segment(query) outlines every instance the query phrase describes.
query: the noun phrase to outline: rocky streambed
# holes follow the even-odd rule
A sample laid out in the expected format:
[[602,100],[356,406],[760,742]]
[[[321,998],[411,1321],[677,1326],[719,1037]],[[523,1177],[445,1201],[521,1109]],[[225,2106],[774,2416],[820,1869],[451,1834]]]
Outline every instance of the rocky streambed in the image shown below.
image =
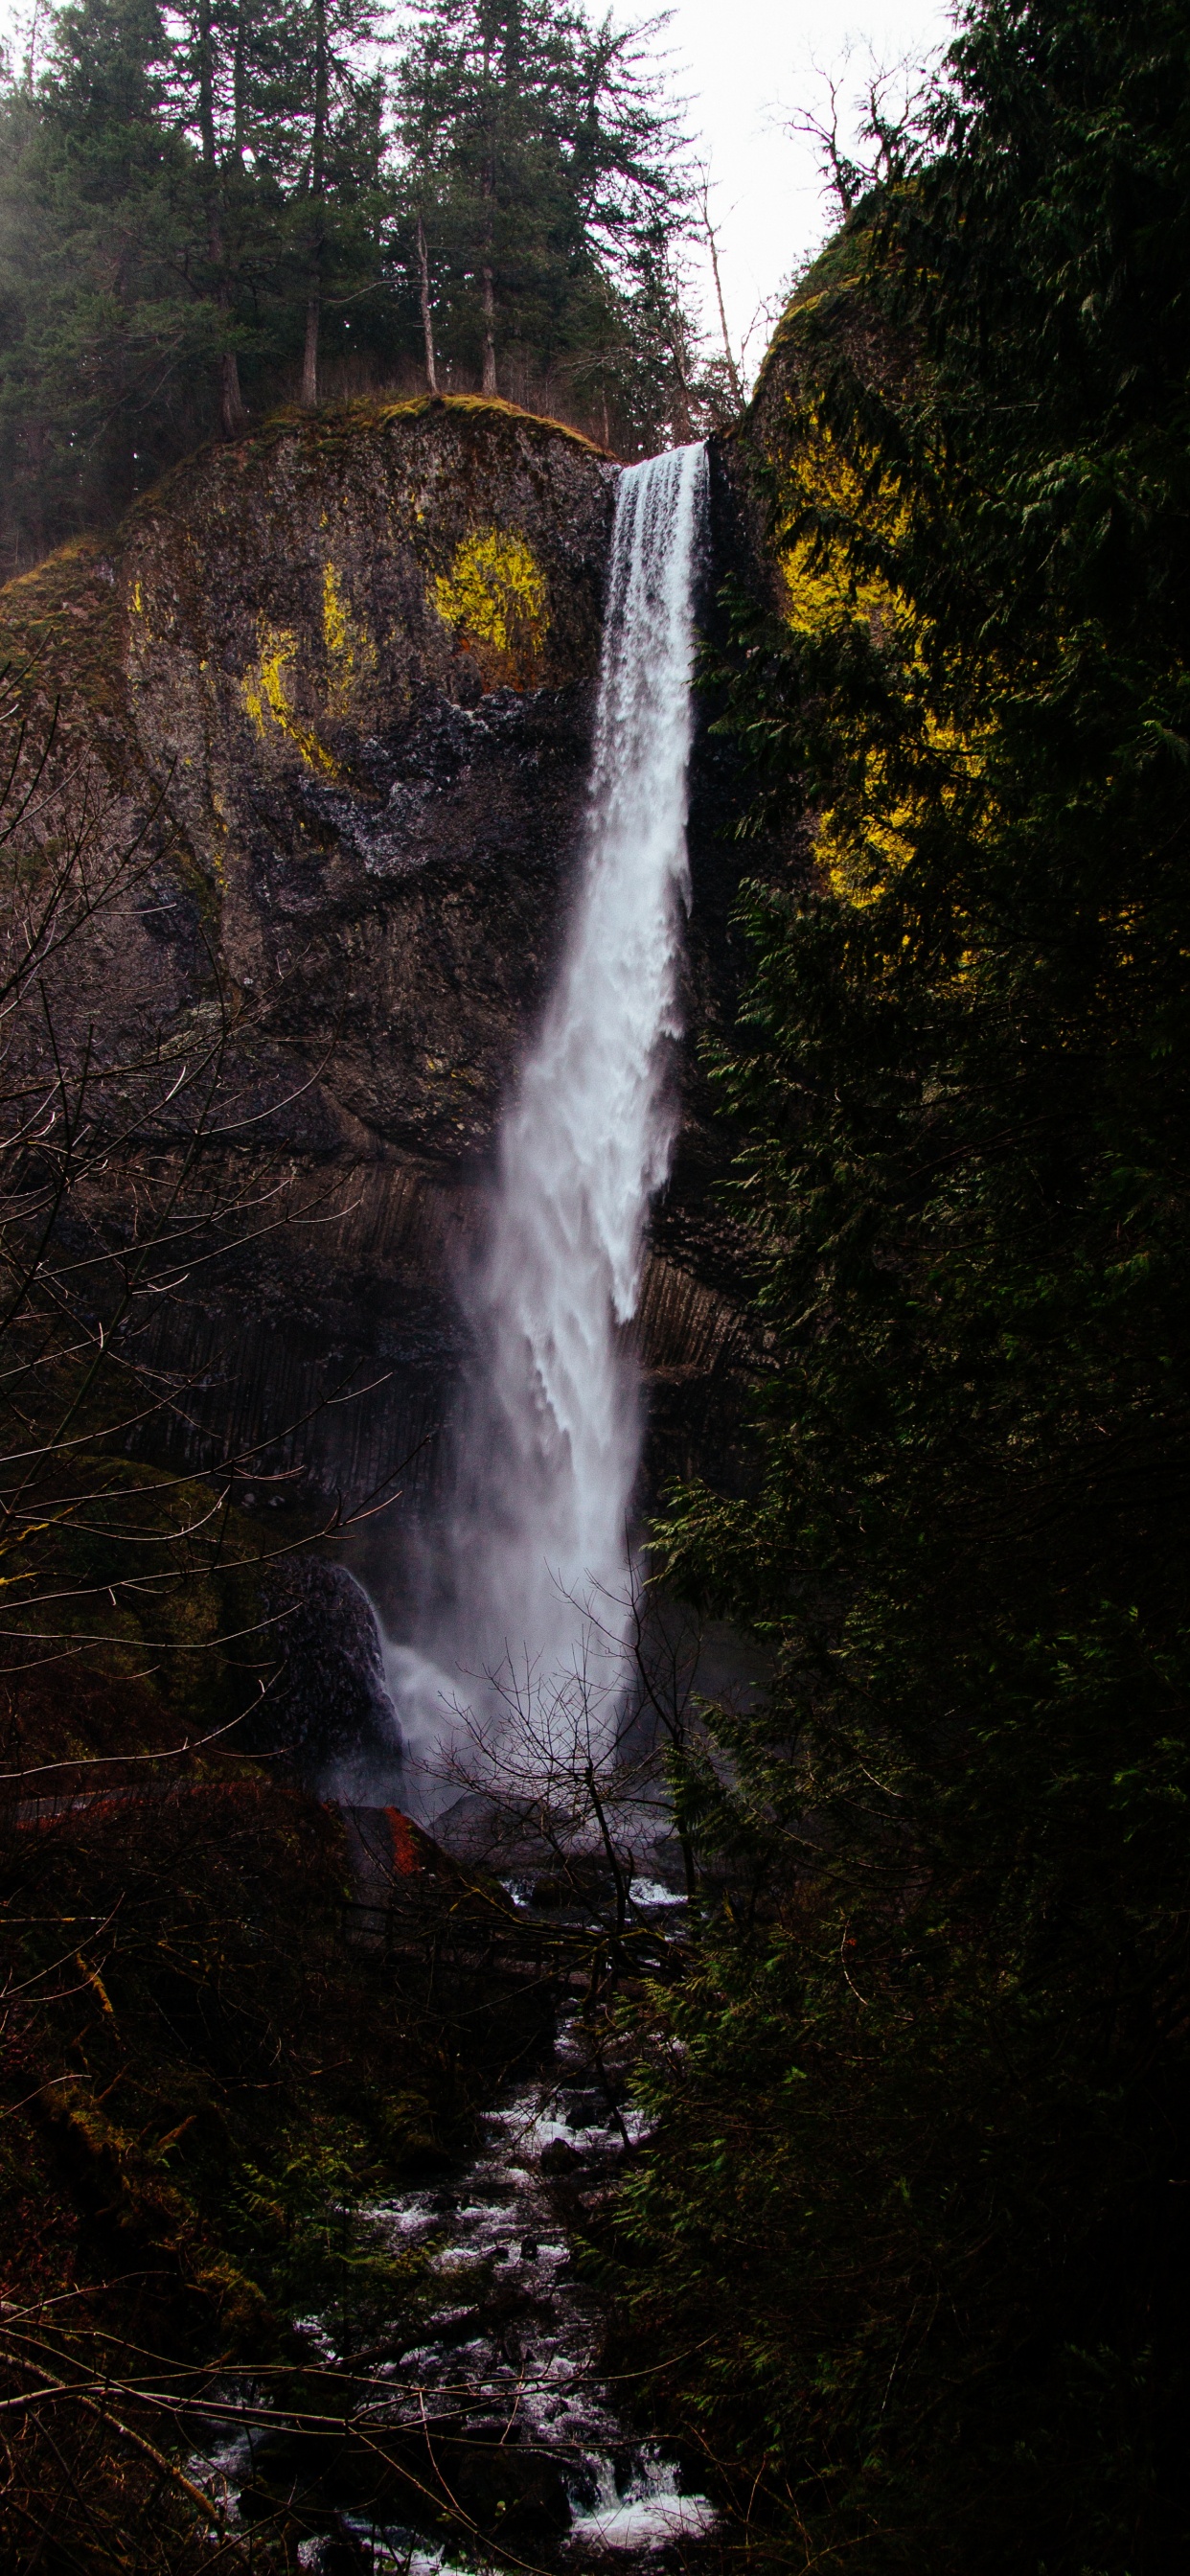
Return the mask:
[[689,2489],[678,2462],[630,2427],[629,2398],[601,2371],[602,2313],[575,2264],[567,2213],[609,2194],[643,2127],[612,2054],[593,2042],[580,2002],[563,2003],[549,2057],[483,2114],[479,2150],[455,2172],[374,2203],[359,2215],[419,2280],[416,2299],[362,2350],[342,2351],[333,2319],[314,2315],[299,2322],[311,2358],[301,2406],[287,2412],[284,2389],[224,2385],[188,2473],[215,2507],[228,2539],[282,2541],[287,2562],[331,2576],[350,2570],[437,2576],[439,2571],[503,2566],[539,2570],[692,2566],[702,2559],[716,2515],[708,2498]]

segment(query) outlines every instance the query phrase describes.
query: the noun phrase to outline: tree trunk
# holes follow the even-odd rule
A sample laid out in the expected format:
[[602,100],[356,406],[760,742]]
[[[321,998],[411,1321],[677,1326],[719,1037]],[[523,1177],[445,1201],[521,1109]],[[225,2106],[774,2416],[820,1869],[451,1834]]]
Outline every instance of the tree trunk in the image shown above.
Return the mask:
[[308,284],[302,380],[300,400],[304,407],[315,408],[319,398],[318,375],[318,353],[322,287],[322,266],[325,237],[323,210],[329,79],[325,0],[315,0],[314,21],[315,45],[314,115],[311,145],[310,194],[313,211],[310,238],[311,267]]
[[316,408],[319,399],[318,376],[318,356],[321,300],[315,272],[315,281],[307,300],[305,333],[300,400],[303,407]]
[[718,254],[717,235],[709,214],[709,186],[704,176],[701,199],[704,227],[710,255],[726,364],[733,395],[737,408],[743,408],[743,399],[741,380],[733,352],[725,308]]
[[247,424],[247,409],[243,401],[238,371],[238,359],[234,349],[227,349],[222,355],[220,371],[220,399],[221,421],[225,436],[232,439],[241,435]]
[[[493,242],[493,211],[496,193],[498,142],[497,122],[493,121],[489,129],[487,161],[483,176],[483,194],[486,204],[483,241],[482,291],[483,342],[482,392],[486,395],[495,395],[497,391],[495,344],[495,305],[493,272],[491,263]],[[488,36],[485,32],[484,49],[484,79],[486,88],[490,70],[490,54]]]
[[[214,122],[214,78],[211,0],[199,0],[198,29],[199,115],[208,252],[215,279],[214,301],[226,328],[230,325],[231,296],[223,243],[220,202],[220,182]],[[241,434],[247,418],[240,387],[237,356],[233,348],[225,348],[220,355],[219,372],[221,426],[227,437]]]
[[482,271],[482,305],[484,330],[482,391],[486,395],[497,395],[497,382],[494,330],[495,322],[495,306],[493,273],[490,265],[485,264]]
[[246,71],[245,58],[245,11],[249,0],[242,0],[236,12],[233,52],[233,148],[237,167],[243,171],[247,129]]
[[436,397],[439,391],[437,378],[429,279],[428,255],[423,220],[419,213],[417,224],[417,241],[421,316],[424,336],[426,377],[429,394]]
[[672,407],[672,425],[677,442],[688,445],[693,437],[693,428],[689,387],[681,341],[680,321],[674,332],[671,348],[676,384],[676,399]]

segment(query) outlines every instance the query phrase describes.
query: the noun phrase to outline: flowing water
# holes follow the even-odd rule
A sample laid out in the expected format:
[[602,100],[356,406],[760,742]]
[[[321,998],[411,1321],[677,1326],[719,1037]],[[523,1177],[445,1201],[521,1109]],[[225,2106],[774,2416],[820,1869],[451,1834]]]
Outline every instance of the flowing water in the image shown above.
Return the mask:
[[[678,1038],[696,572],[707,480],[706,450],[691,446],[623,472],[618,485],[588,819],[580,878],[555,987],[504,1122],[485,1244],[462,1290],[474,1355],[456,1425],[452,1506],[430,1541],[433,1564],[419,1634],[386,1647],[386,1672],[410,1750],[430,1755],[450,1737],[452,1704],[531,1696],[542,1747],[621,1693],[632,1509],[643,1431],[638,1375],[623,1332],[637,1306],[648,1204],[667,1176],[676,1120],[673,1051]],[[428,2510],[403,2523],[352,2504],[348,2471],[324,2466],[327,2445],[282,2424],[269,2396],[250,2427],[239,2389],[191,2472],[224,2503],[233,2535],[287,2496],[309,2531],[296,2554],[309,2569],[369,2568],[425,2576],[493,2558],[463,2515],[443,2512],[442,2442],[480,2497],[484,2460],[539,2521],[511,2564],[579,2570],[597,2560],[623,2567],[667,2551],[670,2563],[694,2564],[714,2515],[658,2448],[631,2435],[598,2365],[600,2313],[572,2265],[566,2218],[614,2182],[636,2118],[602,2072],[596,2084],[578,2019],[562,2017],[549,2069],[510,2090],[486,2118],[481,2150],[452,2183],[399,2195],[366,2213],[394,2249],[423,2252],[440,2291],[422,2302],[415,2340],[398,2318],[372,2351],[363,2428],[425,2444]],[[310,2349],[329,2375],[362,2367],[337,2351],[331,2321],[309,2318]],[[666,1889],[637,1890],[663,1916]]]
[[676,1117],[672,1054],[679,1035],[679,980],[687,884],[686,825],[696,569],[707,482],[706,449],[694,445],[622,472],[614,522],[589,807],[580,880],[555,987],[501,1130],[497,1174],[481,1256],[462,1286],[473,1355],[454,1433],[454,1495],[443,1526],[431,1533],[422,1633],[386,1649],[388,1683],[412,1752],[425,1755],[449,1732],[451,1703],[529,1696],[550,1728],[615,1697],[628,1587],[629,1525],[643,1439],[638,1374],[622,1330],[636,1312],[648,1205],[668,1174]]
[[[437,2264],[451,2291],[419,2347],[403,2357],[402,2369],[419,2375],[429,2407],[456,2405],[461,2384],[466,2389],[465,2437],[502,2444],[510,2434],[557,2472],[570,2522],[546,2553],[561,2567],[612,2552],[621,2568],[679,2542],[695,2543],[715,2519],[705,2497],[683,2491],[675,2464],[656,2445],[632,2439],[598,2370],[600,2312],[575,2278],[564,2225],[540,2164],[558,2149],[580,2161],[587,2185],[618,2163],[624,2138],[639,2128],[639,2115],[614,2103],[594,2081],[577,2022],[562,2019],[549,2073],[517,2087],[486,2117],[483,2149],[452,2190],[415,2193],[379,2212],[408,2244],[434,2237]],[[393,2533],[386,2539],[393,2556],[408,2548],[410,2534]],[[458,2561],[458,2545],[447,2543],[446,2557]]]
[[[308,2570],[374,2576],[463,2576],[508,2565],[542,2576],[587,2576],[597,2566],[616,2576],[667,2568],[698,2576],[717,2516],[705,2496],[685,2489],[677,2464],[657,2445],[630,2433],[599,2365],[600,2319],[597,2302],[576,2276],[552,2167],[561,2159],[586,2194],[598,2194],[643,2126],[602,2064],[597,2081],[579,2017],[562,2015],[549,2068],[513,2087],[484,2119],[480,2151],[449,2183],[414,2189],[373,2206],[365,2216],[399,2254],[424,2250],[438,2288],[423,2304],[414,2335],[407,2322],[371,2338],[367,2400],[354,2419],[374,2441],[415,2424],[427,2442],[417,2462],[426,2496],[369,2508],[352,2498],[358,2483],[333,2456],[329,2473],[318,2446],[269,2429],[267,2412],[238,2430],[212,2422],[210,2440],[187,2467],[224,2513],[229,2538],[250,2534],[267,2508],[288,2510],[309,2535],[297,2546],[298,2563]],[[531,2519],[503,2551],[464,2527],[468,2505],[483,2513],[486,2467],[510,2499],[529,2499]],[[302,2322],[312,2359],[327,2373],[362,2368],[338,2350],[336,2321],[312,2316]],[[442,2510],[448,2493],[461,2512]]]

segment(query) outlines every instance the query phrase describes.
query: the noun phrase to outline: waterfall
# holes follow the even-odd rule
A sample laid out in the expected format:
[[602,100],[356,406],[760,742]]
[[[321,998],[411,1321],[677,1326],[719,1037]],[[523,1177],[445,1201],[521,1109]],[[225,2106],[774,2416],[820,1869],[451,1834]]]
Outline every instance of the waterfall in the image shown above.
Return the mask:
[[580,879],[554,988],[500,1133],[497,1174],[482,1251],[462,1289],[473,1352],[458,1421],[453,1502],[436,1544],[435,1595],[420,1647],[388,1646],[389,1686],[415,1751],[439,1734],[451,1699],[468,1699],[501,1672],[550,1700],[592,1688],[592,1663],[614,1664],[627,1621],[628,1523],[644,1432],[638,1374],[622,1332],[637,1308],[647,1206],[667,1176],[677,1116],[669,1058],[680,1031],[678,989],[684,912],[689,900],[686,829],[696,557],[707,483],[706,449],[693,445],[624,470],[618,483],[588,811]]

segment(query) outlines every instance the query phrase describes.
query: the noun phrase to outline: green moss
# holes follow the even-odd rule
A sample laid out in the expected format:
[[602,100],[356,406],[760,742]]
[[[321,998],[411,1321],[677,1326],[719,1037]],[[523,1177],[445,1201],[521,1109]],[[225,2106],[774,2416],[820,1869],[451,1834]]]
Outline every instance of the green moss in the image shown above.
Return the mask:
[[60,605],[63,573],[83,567],[89,572],[100,552],[99,541],[92,535],[85,535],[67,541],[29,571],[12,577],[0,590],[0,603],[6,615],[29,616],[31,602],[41,604],[43,596],[46,603],[53,606]]
[[778,322],[761,366],[745,420],[745,432],[755,428],[781,384],[782,374],[815,316],[819,319],[836,297],[849,295],[862,275],[867,233],[854,215],[847,219],[806,268]]
[[550,438],[560,437],[586,454],[602,457],[608,452],[572,426],[548,416],[535,414],[501,397],[459,394],[436,397],[419,395],[390,400],[382,396],[364,397],[313,412],[291,405],[273,412],[247,437],[233,446],[211,441],[178,464],[134,504],[123,525],[127,529],[143,518],[156,516],[198,468],[224,458],[241,468],[273,452],[279,444],[292,439],[313,454],[322,454],[359,440],[360,433],[441,418],[514,425]]
[[27,573],[15,577],[0,590],[0,662],[28,668],[30,686],[50,698],[68,690],[93,711],[111,717],[125,712],[122,657],[115,631],[122,613],[104,548],[94,536],[72,540]]

